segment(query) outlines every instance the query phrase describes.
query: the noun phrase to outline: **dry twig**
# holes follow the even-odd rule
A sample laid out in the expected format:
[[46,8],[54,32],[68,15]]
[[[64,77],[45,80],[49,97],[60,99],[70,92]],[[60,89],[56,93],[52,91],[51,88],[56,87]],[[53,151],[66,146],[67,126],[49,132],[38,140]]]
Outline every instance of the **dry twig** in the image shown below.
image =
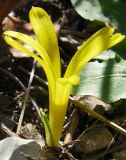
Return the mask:
[[27,102],[29,98],[30,89],[33,79],[35,70],[35,66],[36,62],[34,59],[33,64],[33,65],[30,76],[27,91],[26,89],[26,94],[24,102],[20,116],[17,129],[16,133],[19,134],[20,133],[20,129],[22,124],[23,119],[25,110],[27,103]]

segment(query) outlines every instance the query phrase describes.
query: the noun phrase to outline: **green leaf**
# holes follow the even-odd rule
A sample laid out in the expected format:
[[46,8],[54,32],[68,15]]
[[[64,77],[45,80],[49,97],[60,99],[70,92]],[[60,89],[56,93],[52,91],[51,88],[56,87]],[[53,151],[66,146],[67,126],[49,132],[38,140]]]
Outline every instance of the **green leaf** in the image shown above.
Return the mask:
[[80,75],[81,78],[80,83],[78,86],[74,87],[73,88],[72,94],[75,95],[91,95],[95,96],[100,99],[107,103],[115,102],[116,101],[120,99],[126,98],[126,61],[122,60],[121,59],[118,63],[114,60],[108,60],[108,61],[100,63],[98,62],[91,62],[89,63],[81,70]]
[[125,39],[118,44],[112,48],[112,50],[119,54],[122,58],[126,60],[126,38],[123,38]]
[[45,129],[46,139],[48,136],[51,137],[52,143],[53,145],[53,140],[51,131],[49,123],[49,121],[46,114],[42,111],[40,109],[41,119],[41,120],[44,126]]
[[102,60],[100,61],[105,61],[109,59],[115,59],[116,55],[116,51],[115,53],[112,49],[109,49],[105,51],[101,54],[100,54],[93,58],[93,59]]
[[76,11],[84,18],[92,21],[94,20],[98,20],[102,22],[106,22],[110,24],[124,34],[126,34],[126,3],[124,1],[120,0],[71,0],[72,3]]

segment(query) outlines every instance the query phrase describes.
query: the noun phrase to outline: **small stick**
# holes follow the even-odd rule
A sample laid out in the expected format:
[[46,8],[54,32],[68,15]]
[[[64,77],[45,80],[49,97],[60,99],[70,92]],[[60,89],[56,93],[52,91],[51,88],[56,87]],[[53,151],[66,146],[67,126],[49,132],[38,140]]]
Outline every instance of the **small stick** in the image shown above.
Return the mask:
[[30,90],[31,85],[33,80],[35,70],[35,66],[36,62],[34,59],[33,63],[33,67],[32,68],[30,77],[27,90],[26,89],[26,94],[24,102],[20,116],[17,129],[16,133],[19,134],[20,132],[21,127],[24,115],[24,114],[26,107],[29,96]]
[[126,136],[126,130],[121,127],[113,122],[107,119],[101,115],[96,112],[92,110],[91,110],[89,106],[83,104],[71,97],[70,96],[70,101],[74,103],[72,104],[76,104],[74,105],[80,108],[84,111],[89,113],[94,117],[101,121],[115,130],[121,133]]
[[60,149],[61,149],[63,153],[67,154],[67,155],[70,159],[71,160],[77,160],[68,150],[61,146],[60,145]]
[[[34,77],[37,81],[38,79],[38,83],[39,82],[46,87],[48,86],[48,82],[43,79],[42,79],[38,76],[34,74]],[[17,67],[22,71],[28,74],[29,76],[30,74],[30,72],[21,66]]]
[[20,137],[18,135],[13,132],[7,127],[2,123],[0,125],[1,130],[5,133],[6,133],[6,135],[10,137],[13,136]]
[[70,124],[69,125],[68,130],[65,137],[64,142],[64,144],[66,144],[72,141],[73,140],[73,136],[75,133],[78,126],[79,120],[79,116],[77,112],[78,111],[74,109],[74,111],[72,115]]
[[[14,75],[7,70],[1,67],[0,68],[1,73],[2,72],[11,78],[18,83],[18,84],[22,89],[25,93],[27,89],[26,88],[23,84],[19,79],[19,78]],[[41,117],[39,109],[36,103],[33,98],[29,95],[30,100],[32,104],[36,110],[40,119],[41,119]]]

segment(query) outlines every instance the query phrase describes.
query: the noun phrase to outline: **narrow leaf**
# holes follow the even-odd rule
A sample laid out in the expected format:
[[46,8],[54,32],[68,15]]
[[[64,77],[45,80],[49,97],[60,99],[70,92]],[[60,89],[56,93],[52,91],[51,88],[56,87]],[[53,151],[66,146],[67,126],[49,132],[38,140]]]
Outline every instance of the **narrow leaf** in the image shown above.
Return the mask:
[[[50,128],[48,119],[46,115],[43,111],[40,111],[41,117],[41,121],[43,122],[45,130],[46,136],[46,139],[49,139],[47,137],[52,137],[51,129]],[[51,138],[52,142],[53,145],[53,138]]]

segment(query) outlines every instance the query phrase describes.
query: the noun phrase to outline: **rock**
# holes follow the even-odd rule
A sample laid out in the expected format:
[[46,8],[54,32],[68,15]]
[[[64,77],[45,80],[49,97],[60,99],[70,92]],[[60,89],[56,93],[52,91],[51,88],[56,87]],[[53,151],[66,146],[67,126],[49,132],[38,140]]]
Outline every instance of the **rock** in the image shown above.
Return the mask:
[[75,147],[75,150],[83,153],[84,154],[88,154],[95,151],[102,149],[105,147],[107,147],[112,141],[113,137],[109,131],[106,127],[99,125],[101,126],[98,126],[92,127],[83,132],[79,138],[77,138],[81,141],[77,143]]
[[0,160],[29,160],[27,159],[34,160],[48,160],[48,159],[52,160],[57,159],[54,155],[47,150],[46,150],[39,145],[36,141],[23,139],[18,137],[10,137],[5,139],[1,141],[0,142]]

